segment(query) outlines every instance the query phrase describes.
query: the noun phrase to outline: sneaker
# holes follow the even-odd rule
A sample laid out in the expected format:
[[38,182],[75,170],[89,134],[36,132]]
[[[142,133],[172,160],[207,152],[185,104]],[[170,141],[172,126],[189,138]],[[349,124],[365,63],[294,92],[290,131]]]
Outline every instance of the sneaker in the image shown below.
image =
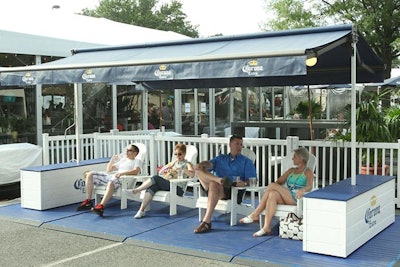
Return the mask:
[[135,194],[133,193],[131,189],[122,189],[123,193],[128,197],[131,198],[135,198]]
[[146,212],[144,211],[139,210],[134,216],[135,219],[139,219],[145,216]]
[[103,216],[104,210],[104,206],[102,204],[98,204],[98,205],[95,206],[97,207],[92,208],[91,211],[99,215],[99,216]]
[[93,203],[92,200],[88,199],[84,200],[80,205],[80,206],[77,207],[77,211],[89,210],[93,207]]

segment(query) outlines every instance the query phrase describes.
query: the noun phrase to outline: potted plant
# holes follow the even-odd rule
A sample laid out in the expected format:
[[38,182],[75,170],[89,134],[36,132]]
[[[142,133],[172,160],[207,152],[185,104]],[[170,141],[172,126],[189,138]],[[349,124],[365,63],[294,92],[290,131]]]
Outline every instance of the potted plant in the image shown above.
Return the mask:
[[14,117],[9,120],[10,123],[11,133],[13,140],[16,141],[19,133],[23,132],[25,129],[25,127],[26,119],[22,117]]
[[3,116],[0,116],[0,133],[6,132],[9,126],[9,122],[7,118]]
[[[361,102],[357,104],[356,115],[356,140],[359,142],[393,142],[393,137],[388,125],[388,121],[385,117],[385,113],[379,109],[379,100],[389,92],[385,91],[380,94],[376,94],[368,91]],[[363,164],[361,172],[362,174],[375,173],[372,165],[375,161],[375,154],[373,150],[369,150],[369,154],[365,149],[361,154]],[[384,162],[382,162],[382,150],[378,150],[377,155],[378,168],[377,173],[382,174],[386,173],[388,166],[384,166]],[[333,139],[338,140],[351,141],[351,133],[348,131],[345,133],[340,129]],[[343,126],[347,129],[350,129],[350,113],[347,106],[345,114],[346,122]],[[369,157],[369,166],[367,166],[367,160]],[[386,169],[384,173],[382,169]]]
[[321,116],[321,109],[322,109],[320,104],[313,100],[312,99],[310,103],[307,101],[303,101],[299,102],[297,106],[294,110],[295,113],[300,114],[300,115],[302,119],[306,119],[309,118],[310,112],[309,107],[311,103],[311,108],[312,118],[320,118]]

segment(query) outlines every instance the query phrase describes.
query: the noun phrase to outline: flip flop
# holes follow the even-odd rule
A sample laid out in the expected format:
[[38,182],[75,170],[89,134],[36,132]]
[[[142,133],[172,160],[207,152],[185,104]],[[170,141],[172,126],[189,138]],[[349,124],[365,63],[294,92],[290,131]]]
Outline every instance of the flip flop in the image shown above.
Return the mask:
[[255,222],[259,222],[259,221],[258,219],[254,219],[254,220],[249,216],[247,216],[239,220],[240,223],[249,224]]
[[268,236],[272,235],[272,232],[267,232],[263,230],[265,229],[260,229],[260,230],[254,233],[253,236],[254,237],[259,237],[267,235]]

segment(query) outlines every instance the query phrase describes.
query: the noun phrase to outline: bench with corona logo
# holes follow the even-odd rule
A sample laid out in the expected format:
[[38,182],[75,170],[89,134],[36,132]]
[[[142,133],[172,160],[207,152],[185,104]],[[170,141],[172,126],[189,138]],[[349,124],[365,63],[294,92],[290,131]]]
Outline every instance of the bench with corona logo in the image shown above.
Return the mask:
[[395,221],[395,206],[394,202],[395,190],[395,177],[391,176],[365,175],[356,175],[356,185],[351,185],[351,179],[347,179],[304,195],[303,208],[304,223],[303,246],[304,251],[336,256],[345,258]]
[[80,202],[86,198],[85,191],[85,185],[84,172],[92,170],[101,171],[105,171],[109,158],[99,158],[101,159],[86,160],[79,162],[73,162],[40,166],[29,167],[21,169],[21,207],[38,210],[44,210]]

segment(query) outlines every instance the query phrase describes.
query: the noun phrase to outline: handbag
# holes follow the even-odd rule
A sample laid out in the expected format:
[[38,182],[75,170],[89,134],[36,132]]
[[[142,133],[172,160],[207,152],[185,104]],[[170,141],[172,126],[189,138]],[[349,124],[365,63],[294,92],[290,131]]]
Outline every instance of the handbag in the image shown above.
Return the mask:
[[303,240],[303,219],[298,217],[295,213],[288,213],[287,216],[280,219],[279,230],[279,235],[281,238],[297,240]]
[[176,169],[175,169],[169,164],[168,164],[164,166],[159,170],[159,175],[163,177],[163,178],[167,180],[176,179],[178,178],[178,174]]

